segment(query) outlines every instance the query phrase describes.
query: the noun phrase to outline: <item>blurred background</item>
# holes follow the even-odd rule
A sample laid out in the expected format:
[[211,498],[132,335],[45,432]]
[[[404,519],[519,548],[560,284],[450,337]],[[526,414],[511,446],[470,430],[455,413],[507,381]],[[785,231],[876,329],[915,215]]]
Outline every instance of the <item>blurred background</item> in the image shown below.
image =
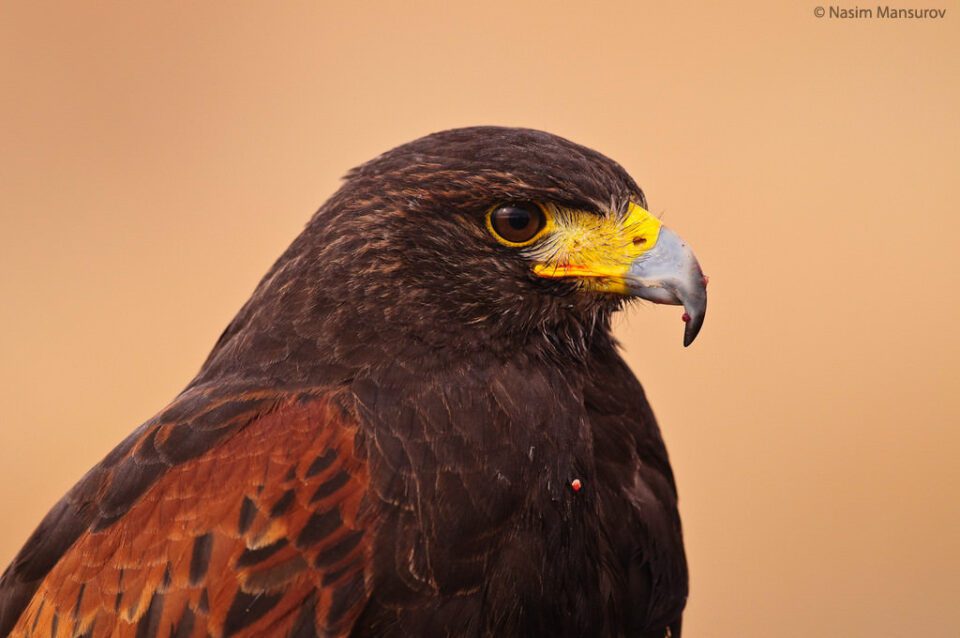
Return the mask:
[[940,20],[818,19],[812,2],[659,3],[627,2],[134,3],[3,2],[0,15],[0,564],[6,564],[50,506],[96,461],[182,389],[255,284],[349,168],[391,147],[436,130],[479,123],[542,128],[599,150],[620,162],[645,189],[652,209],[692,244],[712,281],[708,319],[697,343],[684,350],[679,308],[647,306],[620,318],[615,329],[660,418],[679,483],[692,581],[685,637],[960,636],[960,335],[958,176],[960,167],[960,6],[953,0],[896,5],[947,9]]

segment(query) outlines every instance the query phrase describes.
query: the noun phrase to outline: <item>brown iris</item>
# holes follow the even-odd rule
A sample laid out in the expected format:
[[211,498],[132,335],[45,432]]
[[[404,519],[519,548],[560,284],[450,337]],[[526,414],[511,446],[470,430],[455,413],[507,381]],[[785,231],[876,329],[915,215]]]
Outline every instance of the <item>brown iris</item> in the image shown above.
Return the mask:
[[490,229],[497,238],[508,245],[526,245],[537,237],[546,224],[546,217],[541,207],[533,203],[514,203],[497,207],[490,212],[488,219]]

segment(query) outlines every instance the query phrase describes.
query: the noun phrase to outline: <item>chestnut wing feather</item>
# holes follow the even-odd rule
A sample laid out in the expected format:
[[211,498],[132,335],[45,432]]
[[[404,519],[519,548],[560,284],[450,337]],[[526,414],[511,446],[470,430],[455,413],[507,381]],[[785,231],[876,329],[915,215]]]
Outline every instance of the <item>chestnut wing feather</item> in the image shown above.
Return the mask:
[[367,466],[354,447],[358,424],[329,393],[258,391],[208,393],[198,388],[181,396],[169,409],[139,429],[95,468],[53,509],[0,580],[0,635],[9,630],[11,636],[169,636],[346,635],[366,600],[368,537],[360,505],[368,484]]

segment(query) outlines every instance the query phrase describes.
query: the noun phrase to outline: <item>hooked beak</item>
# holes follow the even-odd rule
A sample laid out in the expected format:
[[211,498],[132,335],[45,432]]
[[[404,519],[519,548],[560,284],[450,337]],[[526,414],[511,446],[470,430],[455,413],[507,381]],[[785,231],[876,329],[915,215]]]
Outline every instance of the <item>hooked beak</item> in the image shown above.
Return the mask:
[[578,216],[557,220],[552,230],[555,236],[549,254],[560,256],[537,264],[533,268],[535,274],[547,278],[578,278],[591,290],[641,298],[660,304],[684,306],[684,346],[689,346],[697,336],[704,322],[707,302],[706,287],[708,280],[689,246],[641,206],[633,203],[625,218],[612,226],[605,223],[598,225],[593,215],[588,222]]
[[689,246],[668,228],[662,226],[655,246],[634,260],[627,271],[624,282],[631,295],[657,303],[683,306],[685,327],[683,344],[688,347],[697,336],[704,321],[707,303],[706,285],[707,279]]

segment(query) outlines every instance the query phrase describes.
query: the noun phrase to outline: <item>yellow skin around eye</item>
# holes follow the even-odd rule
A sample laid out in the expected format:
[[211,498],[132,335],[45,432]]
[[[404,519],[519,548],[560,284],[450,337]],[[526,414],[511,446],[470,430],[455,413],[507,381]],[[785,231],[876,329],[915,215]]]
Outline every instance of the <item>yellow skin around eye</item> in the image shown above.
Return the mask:
[[632,262],[655,246],[658,239],[661,226],[660,221],[638,204],[631,202],[626,216],[611,215],[601,216],[583,211],[546,206],[548,222],[544,232],[538,235],[536,245],[527,251],[534,263],[533,273],[546,278],[580,278],[590,290],[623,294],[627,294],[626,276]]

